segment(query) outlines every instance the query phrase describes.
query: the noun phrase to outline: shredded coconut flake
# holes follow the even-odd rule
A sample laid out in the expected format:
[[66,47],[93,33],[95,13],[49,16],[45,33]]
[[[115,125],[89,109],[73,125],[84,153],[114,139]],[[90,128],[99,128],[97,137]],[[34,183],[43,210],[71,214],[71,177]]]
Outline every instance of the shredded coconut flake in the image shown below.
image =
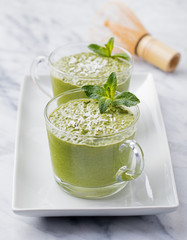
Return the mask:
[[61,79],[65,82],[72,83],[76,85],[80,86],[85,84],[84,79],[85,77],[87,85],[88,84],[103,84],[106,80],[106,79],[112,71],[113,72],[119,73],[123,72],[129,67],[128,63],[122,60],[116,58],[104,57],[88,52],[84,52],[69,56],[66,56],[62,58],[54,64],[54,66],[63,72],[66,73],[66,77],[64,77],[58,73],[54,72],[54,76],[59,79]]
[[[110,107],[105,113],[101,114],[99,110],[97,101],[88,99],[80,99],[82,100],[72,101],[62,105],[57,109],[49,116],[50,122],[54,125],[59,129],[65,131],[67,134],[63,138],[67,138],[68,134],[74,135],[75,133],[76,135],[73,141],[71,138],[71,141],[78,142],[80,141],[80,135],[90,136],[94,136],[111,134],[116,133],[122,130],[131,125],[134,120],[134,116],[132,112],[124,108],[116,108]],[[54,135],[58,135],[57,131]]]

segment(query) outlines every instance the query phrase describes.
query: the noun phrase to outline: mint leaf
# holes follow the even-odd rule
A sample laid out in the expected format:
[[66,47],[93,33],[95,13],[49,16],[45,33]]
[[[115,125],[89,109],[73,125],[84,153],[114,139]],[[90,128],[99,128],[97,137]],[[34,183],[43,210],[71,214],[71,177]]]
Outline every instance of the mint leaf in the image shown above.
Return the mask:
[[91,85],[86,85],[82,87],[82,90],[84,90],[87,96],[90,98],[99,100],[101,97],[106,96],[107,96],[105,89],[103,87]]
[[139,102],[140,104],[140,101],[135,95],[130,92],[122,92],[122,93],[115,97],[113,102],[112,103],[113,106],[125,105],[125,106],[129,107],[137,105]]
[[105,44],[106,48],[110,51],[109,52],[110,57],[113,49],[114,42],[114,38],[113,37],[109,39],[109,41]]
[[113,97],[114,97],[117,86],[117,80],[115,72],[112,72],[109,76],[107,81],[105,85],[104,83],[104,87],[108,97],[113,99]]
[[118,95],[115,98],[115,94],[117,86],[117,80],[115,72],[112,72],[109,76],[106,83],[105,82],[104,87],[91,85],[86,85],[82,87],[82,89],[89,98],[95,99],[99,101],[99,107],[100,113],[104,113],[106,111],[110,104],[112,104],[113,107],[123,105],[129,107],[137,105],[140,101],[135,95],[130,92],[123,92]]
[[117,53],[112,56],[113,57],[117,57],[122,58],[128,61],[129,61],[129,56],[125,53]]
[[100,55],[105,57],[109,57],[110,55],[109,49],[98,45],[96,44],[90,44],[88,47],[90,50]]
[[117,53],[113,55],[112,56],[112,52],[114,44],[114,39],[112,36],[105,45],[104,43],[105,47],[97,45],[98,44],[90,44],[88,47],[89,49],[95,53],[99,54],[101,56],[106,57],[117,58],[121,58],[126,60],[129,61],[129,56],[125,53]]
[[99,107],[100,113],[104,113],[107,109],[111,103],[112,101],[112,99],[107,97],[101,97],[99,100]]

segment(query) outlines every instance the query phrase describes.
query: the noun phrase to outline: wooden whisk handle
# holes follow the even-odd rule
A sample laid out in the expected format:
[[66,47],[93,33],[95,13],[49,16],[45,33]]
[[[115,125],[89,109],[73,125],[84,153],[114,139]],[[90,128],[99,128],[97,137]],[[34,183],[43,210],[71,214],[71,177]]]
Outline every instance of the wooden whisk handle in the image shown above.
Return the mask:
[[180,59],[180,54],[176,51],[169,47],[163,43],[153,38],[149,35],[145,35],[138,43],[138,45],[136,47],[136,54],[141,57],[148,62],[161,69],[166,72],[170,72],[174,71],[174,70],[178,64]]

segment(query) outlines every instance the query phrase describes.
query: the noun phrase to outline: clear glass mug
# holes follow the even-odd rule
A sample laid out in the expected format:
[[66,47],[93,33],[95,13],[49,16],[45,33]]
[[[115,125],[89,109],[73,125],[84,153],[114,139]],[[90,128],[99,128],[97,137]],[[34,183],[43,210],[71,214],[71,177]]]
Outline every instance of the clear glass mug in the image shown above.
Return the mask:
[[110,196],[118,192],[126,186],[128,182],[138,177],[142,173],[144,166],[144,157],[143,152],[139,144],[135,140],[135,135],[140,112],[139,111],[139,106],[131,107],[130,110],[135,116],[134,122],[127,128],[114,134],[95,136],[90,136],[71,134],[59,129],[52,124],[49,119],[50,114],[62,104],[75,99],[83,99],[88,98],[81,89],[76,89],[65,92],[51,99],[46,106],[44,112],[51,156],[51,157],[55,180],[66,192],[78,197],[95,199]]
[[[106,81],[110,73],[105,77],[97,79],[92,77],[87,77],[87,78],[76,75],[71,75],[58,69],[54,64],[63,57],[72,55],[83,52],[91,52],[88,48],[89,43],[73,43],[69,44],[66,44],[54,50],[48,57],[42,56],[38,56],[32,63],[30,71],[33,82],[38,86],[41,91],[51,98],[52,97],[50,92],[45,85],[51,85],[42,81],[39,75],[39,67],[45,63],[49,68],[50,73],[53,92],[54,96],[66,91],[82,87],[83,85],[92,84],[103,85]],[[128,60],[129,67],[124,70],[123,72],[117,73],[118,85],[118,91],[128,91],[133,67],[133,58],[131,54],[126,50],[121,47],[114,45],[113,53],[122,52],[126,53],[129,57],[129,62]],[[74,84],[75,78],[79,80]],[[126,62],[125,60],[122,61]],[[104,44],[99,44],[102,45]]]

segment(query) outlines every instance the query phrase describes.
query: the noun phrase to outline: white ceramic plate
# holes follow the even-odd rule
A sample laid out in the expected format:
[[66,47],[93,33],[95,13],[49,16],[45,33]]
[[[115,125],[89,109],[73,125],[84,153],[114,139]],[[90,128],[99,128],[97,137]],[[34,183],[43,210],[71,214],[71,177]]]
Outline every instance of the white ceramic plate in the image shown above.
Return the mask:
[[[29,76],[26,76],[22,86],[21,97],[19,105],[19,111],[16,146],[13,194],[13,211],[18,214],[30,216],[75,216],[138,215],[142,215],[173,211],[178,207],[178,200],[171,161],[169,149],[164,125],[156,91],[153,78],[151,74],[142,73],[133,75],[131,86],[131,90],[140,98],[141,102],[140,107],[141,115],[138,127],[137,140],[143,148],[145,156],[145,170],[141,177],[134,181],[129,183],[120,193],[108,198],[97,200],[89,200],[77,198],[69,195],[61,190],[54,180],[51,166],[50,157],[43,113],[44,107],[49,99],[42,94],[33,84]],[[42,79],[48,83],[46,76]]]

